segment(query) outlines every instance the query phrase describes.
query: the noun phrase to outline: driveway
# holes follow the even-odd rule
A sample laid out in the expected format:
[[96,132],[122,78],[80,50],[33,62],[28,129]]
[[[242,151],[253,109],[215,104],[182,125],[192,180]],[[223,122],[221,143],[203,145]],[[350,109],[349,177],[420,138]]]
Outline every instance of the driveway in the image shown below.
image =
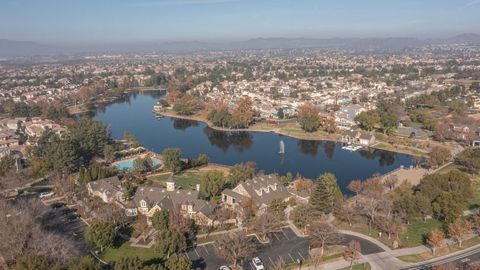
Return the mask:
[[[287,263],[295,263],[299,261],[303,262],[309,258],[309,238],[299,237],[289,228],[284,228],[283,230],[272,234],[269,238],[270,242],[267,244],[261,244],[255,239],[258,245],[257,251],[252,257],[258,256],[262,259],[267,269],[280,259]],[[222,265],[228,265],[229,262],[217,255],[216,249],[212,243],[206,245],[198,246],[185,254],[193,262],[195,269],[201,269],[216,270]],[[385,251],[382,248],[371,242],[362,238],[350,235],[343,235],[341,245],[347,245],[351,240],[359,241],[362,249],[362,254],[366,255]],[[254,269],[251,264],[249,259],[239,263],[246,269]]]

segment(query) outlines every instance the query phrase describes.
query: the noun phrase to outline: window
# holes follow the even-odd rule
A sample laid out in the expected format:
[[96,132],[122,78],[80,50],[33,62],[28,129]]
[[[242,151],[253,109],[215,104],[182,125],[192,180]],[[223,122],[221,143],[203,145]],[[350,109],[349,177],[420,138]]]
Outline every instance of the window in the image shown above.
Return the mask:
[[146,208],[147,206],[145,201],[143,199],[141,202],[140,200],[140,205],[142,208]]

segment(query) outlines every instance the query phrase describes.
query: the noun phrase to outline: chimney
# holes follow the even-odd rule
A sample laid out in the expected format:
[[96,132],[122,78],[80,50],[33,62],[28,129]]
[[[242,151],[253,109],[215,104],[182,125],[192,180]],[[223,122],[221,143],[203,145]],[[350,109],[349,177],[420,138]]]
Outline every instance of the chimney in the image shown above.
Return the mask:
[[200,191],[200,184],[196,184],[196,190],[199,191]]
[[167,191],[173,192],[174,190],[175,192],[175,182],[166,182],[166,187]]

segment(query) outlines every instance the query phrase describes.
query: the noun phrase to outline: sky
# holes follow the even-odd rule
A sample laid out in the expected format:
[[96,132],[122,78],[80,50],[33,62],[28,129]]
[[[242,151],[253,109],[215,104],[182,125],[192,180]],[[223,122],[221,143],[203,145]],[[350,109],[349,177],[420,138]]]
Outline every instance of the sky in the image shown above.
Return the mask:
[[344,37],[446,37],[463,33],[480,33],[480,0],[0,0],[0,37],[13,40],[31,41],[48,44],[97,44],[176,41],[238,41],[252,38],[285,37],[323,38]]

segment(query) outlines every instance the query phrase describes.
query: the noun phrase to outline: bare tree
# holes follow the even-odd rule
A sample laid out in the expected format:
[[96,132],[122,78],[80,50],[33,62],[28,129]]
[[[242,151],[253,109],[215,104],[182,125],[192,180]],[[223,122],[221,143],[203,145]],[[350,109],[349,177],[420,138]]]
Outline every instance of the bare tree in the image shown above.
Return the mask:
[[384,180],[384,184],[390,191],[394,189],[398,183],[399,181],[398,177],[395,175],[388,175]]
[[256,217],[249,223],[249,227],[253,232],[257,234],[259,238],[263,241],[265,241],[268,234],[280,230],[282,223],[280,219],[273,215],[269,213],[264,214]]
[[392,234],[393,235],[397,236],[400,231],[401,227],[401,224],[399,220],[393,217],[389,217],[381,216],[376,219],[376,223],[377,227],[386,232],[388,236],[388,239],[391,239]]
[[350,269],[353,269],[353,265],[356,261],[360,259],[361,255],[361,247],[359,242],[357,241],[351,241],[348,245],[346,250],[344,252],[343,256],[345,260],[350,262]]
[[339,206],[335,209],[334,213],[337,218],[344,222],[348,223],[350,227],[352,227],[352,223],[356,216],[356,210],[349,204],[345,204]]
[[311,246],[320,248],[320,256],[323,256],[325,247],[332,244],[338,244],[342,238],[337,229],[328,223],[324,222],[313,223],[309,228],[309,235]]
[[48,258],[53,262],[64,262],[79,255],[79,251],[75,246],[71,239],[62,235],[47,231],[45,228],[44,223],[50,219],[47,214],[47,208],[37,199],[18,199],[15,201],[0,201],[0,240],[0,252],[8,263],[14,262],[16,258],[28,253]]
[[248,238],[243,232],[238,232],[236,233],[231,233],[226,235],[221,239],[216,241],[215,244],[218,254],[222,257],[230,261],[236,269],[238,260],[249,257],[255,250],[255,244],[252,238]]

